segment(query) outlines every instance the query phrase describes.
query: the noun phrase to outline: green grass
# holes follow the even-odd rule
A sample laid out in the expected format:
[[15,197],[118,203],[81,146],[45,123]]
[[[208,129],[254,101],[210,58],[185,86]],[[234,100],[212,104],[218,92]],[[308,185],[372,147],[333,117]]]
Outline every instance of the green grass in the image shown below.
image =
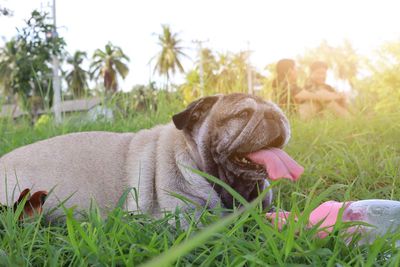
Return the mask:
[[[167,222],[183,216],[179,211],[166,215],[162,219],[154,220],[145,215],[130,215],[117,208],[105,219],[101,218],[96,208],[87,211],[87,219],[78,221],[71,216],[73,210],[66,210],[67,219],[65,223],[46,225],[43,219],[16,224],[16,215],[10,212],[0,214],[0,265],[19,266],[23,265],[46,266],[70,265],[75,266],[87,265],[104,266],[134,265],[147,264],[146,266],[295,266],[400,266],[400,253],[394,242],[400,238],[400,232],[383,237],[368,245],[358,246],[355,240],[347,245],[342,230],[349,226],[339,222],[334,232],[324,239],[315,238],[316,229],[306,229],[306,219],[311,210],[327,199],[341,201],[374,198],[400,199],[399,181],[400,153],[400,112],[395,114],[357,116],[347,120],[329,118],[324,120],[318,119],[304,123],[292,117],[292,139],[286,150],[294,158],[305,167],[305,172],[299,182],[294,184],[284,180],[273,184],[275,195],[275,205],[294,212],[300,218],[296,223],[292,217],[288,226],[280,232],[266,220],[257,203],[243,203],[244,207],[223,217],[220,210],[211,211],[203,210],[200,219],[202,227],[196,225],[190,214],[185,215],[191,223],[187,231],[181,228],[178,219],[173,226]],[[0,156],[17,147],[53,136],[70,132],[92,130],[135,131],[169,121],[171,115],[182,107],[164,105],[157,113],[137,114],[113,122],[79,123],[77,117],[59,126],[49,124],[35,129],[24,123],[14,124],[4,122],[0,124]]]

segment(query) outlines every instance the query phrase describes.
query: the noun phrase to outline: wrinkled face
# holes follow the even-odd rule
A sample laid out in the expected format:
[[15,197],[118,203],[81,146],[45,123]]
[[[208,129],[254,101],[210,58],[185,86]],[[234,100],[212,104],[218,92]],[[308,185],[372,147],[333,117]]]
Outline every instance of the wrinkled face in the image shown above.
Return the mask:
[[[276,105],[256,98],[245,95],[231,95],[222,99],[216,105],[210,114],[208,123],[203,125],[203,129],[207,128],[210,135],[210,144],[209,148],[215,162],[220,166],[222,174],[228,178],[233,177],[239,177],[248,180],[263,180],[267,174],[265,170],[258,165],[252,163],[246,159],[246,155],[252,152],[271,147],[281,147],[288,142],[290,134],[289,125],[287,119]],[[207,139],[204,135],[198,137]]]
[[[217,177],[228,184],[249,201],[257,197],[260,192],[268,185],[268,174],[264,167],[250,161],[246,156],[252,152],[273,147],[283,147],[288,141],[290,137],[290,130],[288,121],[282,112],[275,104],[265,101],[260,98],[244,94],[232,94],[224,96],[216,96],[200,99],[196,109],[194,103],[189,117],[186,126],[177,125],[178,118],[173,118],[176,126],[183,129],[195,160],[201,170]],[[217,188],[225,205],[229,207],[233,207],[233,198],[223,188]],[[273,195],[269,194],[264,201],[265,207],[270,204]]]

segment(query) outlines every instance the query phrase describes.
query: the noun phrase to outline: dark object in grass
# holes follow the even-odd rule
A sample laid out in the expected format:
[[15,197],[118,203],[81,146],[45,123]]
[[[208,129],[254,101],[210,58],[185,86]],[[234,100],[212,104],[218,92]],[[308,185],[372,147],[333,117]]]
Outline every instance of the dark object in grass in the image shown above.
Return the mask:
[[[35,216],[37,213],[37,215],[42,213],[42,207],[45,202],[46,198],[48,194],[47,191],[39,191],[35,192],[31,197],[30,193],[30,189],[26,188],[21,193],[18,199],[13,205],[12,207],[0,204],[0,212],[3,212],[12,208],[13,212],[16,212],[18,207],[20,204],[24,203],[24,208],[19,217],[20,222],[22,219],[26,218],[31,218]],[[25,198],[26,199],[25,204],[24,202]]]

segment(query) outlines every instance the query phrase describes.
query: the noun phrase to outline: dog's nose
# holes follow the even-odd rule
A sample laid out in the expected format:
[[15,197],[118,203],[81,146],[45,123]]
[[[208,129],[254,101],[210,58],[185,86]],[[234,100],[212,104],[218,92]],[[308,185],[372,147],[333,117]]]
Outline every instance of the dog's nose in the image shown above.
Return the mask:
[[268,144],[269,147],[275,147],[279,148],[282,147],[285,142],[285,139],[283,135],[281,134],[279,135]]

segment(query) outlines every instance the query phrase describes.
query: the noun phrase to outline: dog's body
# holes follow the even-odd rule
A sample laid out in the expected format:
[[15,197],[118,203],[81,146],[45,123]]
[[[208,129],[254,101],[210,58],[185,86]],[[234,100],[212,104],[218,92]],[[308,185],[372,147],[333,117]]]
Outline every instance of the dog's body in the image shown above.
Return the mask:
[[[251,165],[245,166],[232,156],[239,155],[269,146],[280,147],[286,144],[290,136],[288,122],[280,110],[273,104],[254,97],[241,94],[224,96],[216,96],[204,98],[192,104],[184,111],[174,116],[174,123],[132,133],[85,132],[65,135],[38,142],[15,150],[0,158],[0,203],[13,203],[21,190],[25,188],[51,191],[44,206],[44,210],[53,208],[66,199],[65,207],[76,205],[83,209],[89,208],[92,198],[104,211],[114,207],[125,190],[135,188],[137,192],[137,200],[132,193],[127,201],[127,210],[139,210],[156,216],[165,210],[173,210],[177,207],[184,207],[183,202],[171,194],[178,194],[203,206],[214,207],[220,203],[231,208],[233,199],[225,190],[214,185],[201,176],[193,173],[187,167],[201,170],[217,177],[230,185],[248,200],[253,200],[268,183],[264,179],[267,174]],[[272,195],[268,195],[264,203],[270,204]]]
[[[19,189],[27,188],[53,190],[46,201],[46,207],[55,207],[61,201],[70,197],[65,206],[77,205],[81,208],[88,209],[92,198],[102,209],[109,209],[115,207],[123,192],[131,188],[136,188],[138,195],[138,199],[134,199],[131,193],[128,198],[127,209],[132,210],[139,210],[156,215],[162,210],[168,210],[181,204],[177,198],[170,196],[170,191],[191,198],[198,203],[203,205],[208,201],[211,206],[216,205],[219,199],[211,184],[201,177],[190,172],[182,166],[196,167],[187,150],[182,132],[176,130],[172,123],[136,133],[87,132],[64,135],[39,142],[17,149],[0,159],[3,174],[6,169],[8,199],[5,198],[6,194],[5,186],[0,187],[0,203],[13,203],[15,197],[19,195]],[[16,192],[12,199],[14,187]],[[183,166],[177,165],[178,161]]]

